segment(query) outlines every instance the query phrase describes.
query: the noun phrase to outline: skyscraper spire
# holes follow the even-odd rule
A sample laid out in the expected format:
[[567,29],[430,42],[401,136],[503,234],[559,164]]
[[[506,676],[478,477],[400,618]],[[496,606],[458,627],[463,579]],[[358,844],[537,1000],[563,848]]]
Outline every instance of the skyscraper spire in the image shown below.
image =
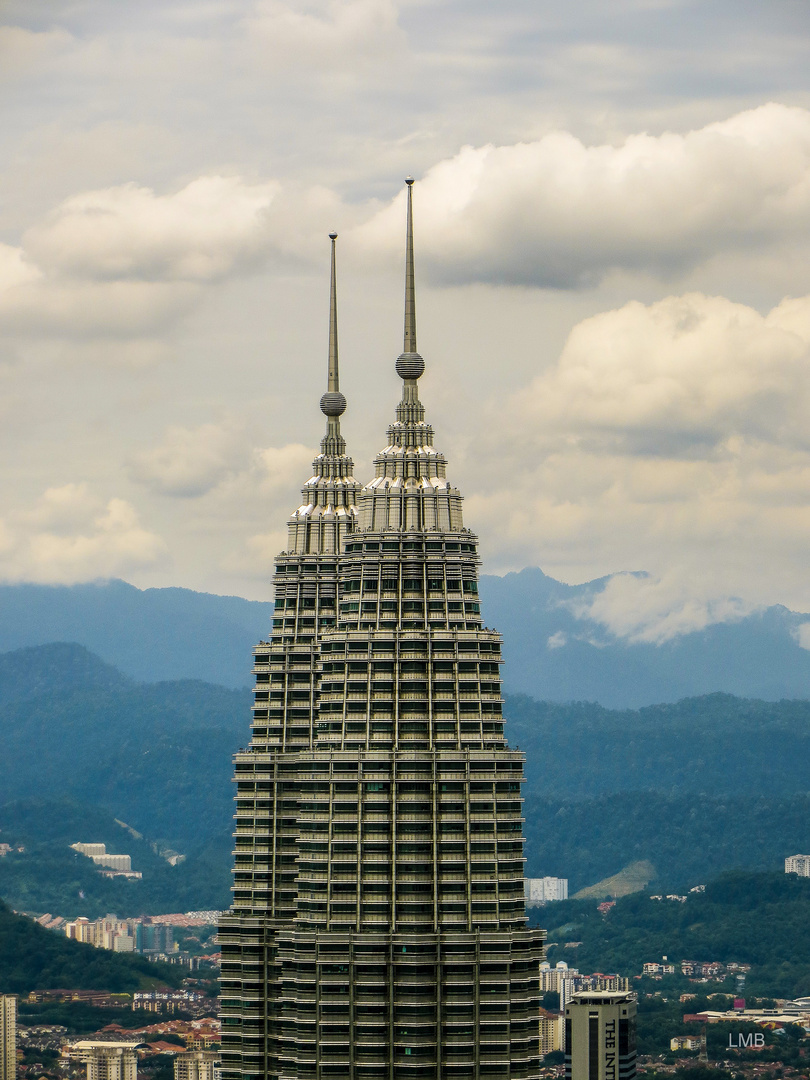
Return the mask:
[[[327,417],[327,432],[326,439],[340,439],[339,418],[346,409],[346,399],[339,389],[339,372],[338,349],[336,273],[336,245],[337,233],[333,232],[329,234],[331,242],[331,270],[328,360],[328,382],[327,391],[322,397],[320,403],[321,410]],[[334,454],[336,449],[330,448]],[[323,451],[327,452],[326,445]]]
[[416,381],[424,372],[424,360],[417,351],[413,238],[412,188],[414,181],[413,177],[408,176],[405,182],[407,186],[406,264],[405,269],[405,298],[404,343],[403,351],[396,361],[396,371],[408,386],[410,383],[415,398],[416,393]]

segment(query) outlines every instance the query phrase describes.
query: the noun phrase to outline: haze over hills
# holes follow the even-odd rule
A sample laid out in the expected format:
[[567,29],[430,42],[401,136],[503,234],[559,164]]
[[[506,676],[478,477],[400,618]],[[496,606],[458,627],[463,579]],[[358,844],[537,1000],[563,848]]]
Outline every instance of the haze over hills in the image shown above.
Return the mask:
[[[480,590],[487,623],[502,632],[505,642],[505,690],[549,701],[595,701],[613,708],[631,708],[719,691],[760,699],[810,698],[810,651],[801,647],[802,627],[810,617],[776,606],[654,643],[618,637],[593,615],[593,602],[617,576],[575,586],[559,583],[534,567],[502,577],[482,576]],[[132,678],[148,682],[181,679],[199,679],[233,688],[250,686],[251,647],[270,634],[273,604],[171,588],[140,590],[121,581],[72,586],[0,585],[0,652],[58,641],[72,641],[83,645]]]
[[55,642],[77,642],[130,677],[146,682],[196,678],[233,688],[251,685],[251,649],[272,627],[272,604],[175,588],[141,590],[119,579],[100,583],[63,586],[28,584],[0,585],[0,653]]
[[[16,907],[65,914],[139,913],[226,905],[230,886],[233,751],[248,739],[251,693],[194,681],[143,684],[123,675],[79,645],[59,644],[19,650],[0,657],[0,841],[27,848],[0,859],[0,894]],[[611,711],[597,705],[540,703],[521,695],[506,698],[507,736],[527,754],[526,823],[528,874],[568,876],[572,892],[618,873],[631,862],[649,860],[667,884],[680,888],[708,879],[724,868],[778,869],[785,856],[810,846],[810,701],[760,702],[718,694],[632,711]],[[107,842],[109,850],[130,854],[143,882],[108,881],[67,847],[79,839]],[[158,840],[188,857],[173,868],[149,847]],[[114,819],[143,834],[139,839]]]

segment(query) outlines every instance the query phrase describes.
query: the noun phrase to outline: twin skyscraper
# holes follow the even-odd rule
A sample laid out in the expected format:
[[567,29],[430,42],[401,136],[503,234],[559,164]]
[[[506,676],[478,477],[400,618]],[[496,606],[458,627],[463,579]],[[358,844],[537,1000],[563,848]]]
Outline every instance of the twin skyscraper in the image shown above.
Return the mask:
[[544,932],[525,927],[522,812],[523,755],[509,749],[503,734],[499,635],[481,624],[476,536],[463,525],[461,492],[450,484],[417,390],[425,364],[417,350],[413,246],[412,182],[408,177],[404,348],[396,363],[403,393],[369,484],[356,480],[339,424],[347,403],[339,388],[335,247],[332,235],[328,387],[320,402],[328,425],[300,506],[288,521],[288,546],[275,560],[273,636],[256,647],[252,741],[235,756],[236,810],[233,906],[221,923],[223,1080],[522,1080],[539,1076],[540,965]]

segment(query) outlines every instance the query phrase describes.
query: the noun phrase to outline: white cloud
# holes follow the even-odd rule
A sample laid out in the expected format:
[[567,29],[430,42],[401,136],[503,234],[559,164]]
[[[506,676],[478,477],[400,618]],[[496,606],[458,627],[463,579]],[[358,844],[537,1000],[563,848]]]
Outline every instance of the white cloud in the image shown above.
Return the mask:
[[278,190],[278,183],[246,184],[240,177],[201,176],[171,195],[156,195],[153,190],[130,183],[101,190],[81,193],[65,201],[22,238],[27,255],[48,272],[89,280],[185,281],[202,282],[219,279],[261,252],[265,241],[267,212]]
[[32,509],[9,512],[0,525],[0,578],[5,580],[68,584],[127,574],[158,562],[165,555],[165,545],[159,536],[143,528],[131,503],[119,498],[109,499],[106,503],[91,492],[86,484],[74,484],[46,490]]
[[616,637],[634,643],[662,644],[679,636],[701,630],[713,624],[739,621],[754,610],[755,605],[727,596],[693,573],[687,574],[674,570],[660,577],[636,574],[617,574],[610,579],[602,590],[583,600],[572,602],[569,606],[578,618],[588,618],[600,624]]
[[65,29],[57,28],[36,32],[18,26],[2,25],[0,29],[0,81],[9,81],[30,72],[44,61],[49,60],[63,54],[75,45],[75,40]]
[[267,73],[276,77],[283,72],[286,78],[290,70],[300,78],[303,74],[310,83],[329,78],[333,92],[338,90],[337,82],[357,83],[370,68],[380,68],[389,62],[393,53],[404,45],[404,36],[398,28],[398,5],[391,0],[317,0],[302,11],[302,5],[285,3],[280,0],[259,0],[242,24],[254,46],[260,47]]
[[564,432],[580,442],[593,441],[630,451],[666,456],[710,450],[731,437],[739,436],[808,447],[806,418],[810,399],[810,297],[786,301],[764,316],[749,307],[723,298],[691,294],[669,297],[647,306],[637,302],[582,320],[571,332],[555,368],[537,378],[520,404],[544,431]]
[[311,474],[311,467],[315,454],[312,449],[298,443],[293,443],[278,448],[270,447],[255,451],[262,490],[268,491],[293,484],[300,488]]
[[777,601],[806,611],[810,593],[802,584],[810,520],[810,449],[805,420],[810,404],[810,296],[786,300],[765,314],[723,298],[688,293],[645,305],[635,302],[584,320],[573,329],[556,364],[508,402],[493,404],[477,451],[465,516],[483,536],[490,566],[513,568],[534,564],[565,581],[583,581],[623,567],[650,569],[650,579],[618,578],[582,610],[621,638],[659,642]]
[[[633,134],[616,145],[587,145],[568,131],[553,132],[533,142],[462,148],[457,155],[429,168],[416,193],[420,252],[437,280],[454,283],[484,281],[569,288],[596,283],[613,269],[669,275],[703,264],[719,254],[807,244],[810,233],[810,110],[771,103],[685,133]],[[402,195],[358,231],[368,249],[392,250],[401,243]]]
[[801,649],[810,650],[810,622],[804,622],[795,627],[794,636]]
[[161,195],[133,183],[73,195],[25,233],[20,248],[0,244],[0,311],[6,329],[38,334],[68,333],[76,335],[141,336],[161,331],[199,302],[203,288],[252,266],[273,246],[268,214],[279,187],[275,182],[249,185],[236,176],[201,176],[173,194]]
[[166,431],[162,444],[137,456],[131,467],[132,477],[162,494],[184,497],[202,496],[244,466],[245,455],[232,423],[205,424],[193,429],[173,425]]
[[40,280],[42,275],[40,270],[26,261],[22,249],[5,244],[0,244],[0,295]]
[[[534,142],[466,149],[430,168],[417,190],[420,262],[445,282],[488,281],[569,287],[595,282],[616,268],[627,273],[669,275],[707,264],[718,255],[799,252],[810,239],[810,111],[770,104],[685,134],[631,135],[619,145],[587,146],[570,133],[557,131]],[[276,272],[286,272],[322,251],[324,231],[338,223],[355,255],[389,259],[402,247],[402,194],[381,212],[372,198],[347,199],[322,184],[298,184],[271,179],[251,183],[238,176],[209,173],[167,193],[132,182],[73,194],[25,231],[20,245],[0,247],[0,312],[8,329],[128,337],[154,334],[190,311],[208,288],[272,261]],[[268,17],[320,41],[319,35],[348,34],[365,19],[386,21],[389,5],[363,0],[356,5],[330,6],[326,14],[299,13],[274,4]]]

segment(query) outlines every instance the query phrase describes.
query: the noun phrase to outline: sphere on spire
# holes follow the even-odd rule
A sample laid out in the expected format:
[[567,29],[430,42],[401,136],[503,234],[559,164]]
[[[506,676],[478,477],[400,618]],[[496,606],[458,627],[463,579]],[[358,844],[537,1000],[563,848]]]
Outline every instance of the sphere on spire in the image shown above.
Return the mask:
[[329,391],[323,395],[320,401],[320,407],[323,413],[328,417],[339,417],[345,412],[347,405],[346,399],[340,391]]
[[403,353],[396,359],[396,373],[404,380],[414,380],[419,379],[424,372],[425,368],[425,364],[421,355],[417,353]]

